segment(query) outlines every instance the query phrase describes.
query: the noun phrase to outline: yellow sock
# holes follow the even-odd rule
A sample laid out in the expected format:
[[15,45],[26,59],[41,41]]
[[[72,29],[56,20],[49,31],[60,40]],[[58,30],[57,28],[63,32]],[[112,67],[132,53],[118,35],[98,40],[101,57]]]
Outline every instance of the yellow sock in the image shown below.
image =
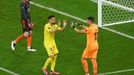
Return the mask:
[[48,58],[45,63],[44,67],[43,68],[47,69],[47,67],[49,64],[50,62],[51,64],[52,60],[51,58]]
[[57,56],[57,55],[52,59],[51,66],[51,71],[54,71],[55,69],[56,62]]

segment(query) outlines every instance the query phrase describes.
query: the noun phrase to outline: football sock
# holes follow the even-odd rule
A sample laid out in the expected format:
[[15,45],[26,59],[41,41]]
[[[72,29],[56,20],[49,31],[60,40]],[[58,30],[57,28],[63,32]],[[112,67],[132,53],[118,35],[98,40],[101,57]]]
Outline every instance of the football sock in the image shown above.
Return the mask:
[[88,65],[87,60],[85,59],[81,59],[82,64],[85,72],[87,74],[89,74]]
[[43,68],[47,69],[47,67],[49,64],[50,62],[51,64],[52,59],[49,57],[46,61],[44,67]]
[[30,34],[27,38],[27,47],[30,48],[31,47],[32,39],[32,34]]
[[53,60],[52,58],[51,67],[51,71],[55,71],[55,68],[57,56],[58,55],[54,56]]
[[92,65],[93,65],[93,69],[94,75],[97,75],[97,63],[96,59],[91,59]]
[[16,43],[20,42],[24,37],[25,39],[24,34],[22,34],[16,38],[15,43]]

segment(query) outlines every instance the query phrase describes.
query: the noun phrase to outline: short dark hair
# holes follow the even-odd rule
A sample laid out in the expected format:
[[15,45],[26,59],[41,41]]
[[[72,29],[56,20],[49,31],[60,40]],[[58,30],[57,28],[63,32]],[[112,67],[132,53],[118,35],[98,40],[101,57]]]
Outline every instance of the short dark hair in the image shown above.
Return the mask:
[[94,17],[90,16],[88,17],[87,18],[87,19],[93,22],[94,22]]
[[51,19],[55,17],[54,15],[50,15],[49,17],[48,15],[48,19]]

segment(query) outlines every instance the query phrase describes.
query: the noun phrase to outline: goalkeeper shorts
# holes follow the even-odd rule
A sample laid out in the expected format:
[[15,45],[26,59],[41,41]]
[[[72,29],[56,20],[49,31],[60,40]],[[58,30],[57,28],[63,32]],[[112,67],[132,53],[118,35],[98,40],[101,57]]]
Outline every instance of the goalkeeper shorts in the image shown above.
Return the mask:
[[82,55],[83,58],[97,58],[97,56],[98,50],[93,50],[85,49]]

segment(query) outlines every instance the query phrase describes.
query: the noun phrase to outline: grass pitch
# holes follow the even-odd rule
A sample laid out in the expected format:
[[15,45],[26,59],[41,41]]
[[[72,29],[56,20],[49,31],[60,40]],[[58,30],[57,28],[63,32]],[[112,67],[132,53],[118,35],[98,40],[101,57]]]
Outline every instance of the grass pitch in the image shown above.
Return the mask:
[[[62,15],[37,7],[33,5],[31,5],[31,14],[32,20],[35,24],[35,26],[33,30],[33,44],[32,42],[33,48],[34,48],[38,50],[37,52],[27,52],[26,49],[26,40],[24,40],[17,44],[17,46],[16,51],[11,51],[10,44],[11,41],[13,40],[22,33],[20,21],[20,0],[3,0],[0,4],[0,28],[1,26],[0,33],[0,51],[1,49],[0,56],[0,67],[2,67],[17,73],[21,75],[43,75],[42,71],[41,69],[44,64],[46,59],[47,59],[47,54],[43,45],[43,31],[44,26],[47,22],[47,16],[51,15],[55,15],[57,19],[66,19],[68,20],[73,19],[66,16]],[[133,61],[134,53],[133,54],[134,46],[134,40],[124,37],[108,31],[101,29],[100,30],[99,35],[99,39],[98,39],[100,47],[99,51],[98,58],[99,73],[108,72],[127,69],[134,68],[134,59]],[[80,59],[83,51],[86,45],[86,35],[83,35],[75,33],[68,25],[64,32],[63,33],[61,32],[57,33],[56,37],[56,41],[58,48],[60,52],[58,58],[56,69],[61,72],[61,75],[84,75],[81,62]],[[65,1],[57,0],[32,0],[32,1],[45,6],[51,7],[56,9],[73,15],[81,18],[86,19],[87,16],[94,16],[96,19],[95,23],[96,22],[97,24],[97,4],[92,2],[88,0],[63,0]],[[134,32],[133,27],[132,28],[133,23],[127,23],[129,24],[124,24],[116,26],[114,26],[108,27],[119,31],[134,36]],[[133,75],[134,72],[124,72],[126,73],[112,74],[113,75]],[[0,70],[0,75],[11,75],[8,73],[4,72]],[[90,61],[89,64],[89,69],[92,74],[92,67]]]

